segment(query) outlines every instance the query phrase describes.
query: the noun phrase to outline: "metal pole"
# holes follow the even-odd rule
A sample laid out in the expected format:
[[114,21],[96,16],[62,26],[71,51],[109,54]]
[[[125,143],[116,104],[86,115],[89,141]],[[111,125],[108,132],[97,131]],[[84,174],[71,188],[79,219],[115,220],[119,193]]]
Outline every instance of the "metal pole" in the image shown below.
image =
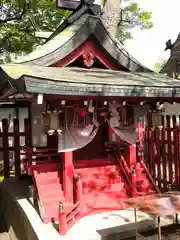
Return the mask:
[[178,224],[179,223],[178,218],[178,214],[175,214],[175,223]]
[[[135,197],[136,197],[136,170],[135,166],[132,170],[132,196]],[[136,237],[138,233],[137,232],[137,210],[138,209],[134,208],[134,213],[135,227],[135,231]]]
[[161,240],[161,229],[160,220],[160,216],[157,217],[158,229],[158,235],[157,239],[160,240]]

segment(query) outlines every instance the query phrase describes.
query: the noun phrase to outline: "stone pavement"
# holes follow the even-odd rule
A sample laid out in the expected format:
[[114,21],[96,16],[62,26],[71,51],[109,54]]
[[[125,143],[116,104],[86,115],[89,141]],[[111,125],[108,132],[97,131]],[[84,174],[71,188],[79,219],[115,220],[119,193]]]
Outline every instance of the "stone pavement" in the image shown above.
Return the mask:
[[[10,231],[8,231],[12,239],[23,240],[50,240],[48,239],[55,240],[101,240],[120,239],[119,234],[123,232],[125,228],[129,230],[128,226],[133,225],[130,223],[134,223],[134,210],[132,209],[117,211],[108,212],[91,216],[84,217],[75,224],[68,232],[65,236],[60,236],[52,224],[43,224],[38,214],[34,208],[29,200],[29,195],[28,186],[26,182],[22,181],[17,181],[14,179],[10,179],[0,184],[0,205],[7,222],[8,222]],[[149,224],[145,223],[145,227],[148,228],[156,225],[156,219],[142,212],[138,211],[137,214],[138,221],[143,221],[147,220]],[[161,225],[167,225],[174,222],[174,216],[167,218],[162,218]],[[6,238],[0,238],[0,240],[6,240]]]

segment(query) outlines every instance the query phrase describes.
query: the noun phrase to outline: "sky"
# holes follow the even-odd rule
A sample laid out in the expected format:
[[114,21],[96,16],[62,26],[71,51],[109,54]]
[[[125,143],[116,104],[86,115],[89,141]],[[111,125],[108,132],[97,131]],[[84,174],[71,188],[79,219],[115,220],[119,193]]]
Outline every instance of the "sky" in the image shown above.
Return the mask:
[[148,30],[141,30],[138,28],[132,29],[133,39],[131,40],[127,40],[124,45],[127,51],[134,57],[144,65],[152,69],[155,63],[163,59],[168,59],[170,51],[164,51],[165,47],[165,42],[171,39],[173,43],[176,39],[180,31],[180,26],[178,26],[180,17],[179,15],[180,7],[180,0],[137,0],[137,1],[142,9],[152,12],[152,21],[154,25],[152,29]]

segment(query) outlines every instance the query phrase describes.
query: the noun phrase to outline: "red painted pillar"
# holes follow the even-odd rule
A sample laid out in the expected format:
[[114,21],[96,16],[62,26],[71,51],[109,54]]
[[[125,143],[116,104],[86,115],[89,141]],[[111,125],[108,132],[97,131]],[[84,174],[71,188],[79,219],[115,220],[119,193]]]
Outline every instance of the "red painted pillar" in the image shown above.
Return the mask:
[[136,168],[133,168],[132,171],[132,197],[136,197],[137,193],[137,185],[136,172]]
[[76,179],[76,201],[81,201],[82,199],[82,184],[81,175],[80,177],[79,173]]
[[65,235],[67,231],[67,223],[66,214],[64,210],[64,207],[62,202],[60,202],[59,205],[59,231],[60,235]]
[[136,145],[134,144],[132,145],[127,146],[127,153],[128,163],[131,170],[132,170],[132,168],[136,166]]
[[63,155],[63,189],[66,202],[71,203],[73,203],[73,152],[64,152]]

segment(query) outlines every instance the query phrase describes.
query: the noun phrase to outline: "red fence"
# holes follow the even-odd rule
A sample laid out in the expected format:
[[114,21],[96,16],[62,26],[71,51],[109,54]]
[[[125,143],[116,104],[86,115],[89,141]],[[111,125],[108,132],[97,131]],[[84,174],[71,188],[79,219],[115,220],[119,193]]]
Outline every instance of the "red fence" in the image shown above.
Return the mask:
[[179,116],[161,116],[162,120],[162,126],[155,128],[150,128],[146,129],[145,136],[145,158],[147,162],[147,165],[151,174],[155,180],[160,189],[167,190],[168,187],[173,187],[173,186],[177,188],[180,183],[180,133]]
[[[21,170],[20,166],[21,164],[21,149],[20,138],[24,137],[24,141],[27,146],[30,140],[29,124],[28,119],[24,119],[24,131],[20,133],[20,128],[19,119],[15,118],[14,120],[13,118],[13,132],[9,132],[9,124],[8,119],[3,119],[2,122],[2,132],[0,132],[0,137],[2,144],[0,148],[1,156],[3,162],[4,168],[3,173],[4,171],[4,178],[6,178],[10,177],[10,153],[13,152],[13,158],[15,166],[15,177],[19,177]],[[10,144],[10,139],[12,139],[13,145]]]

